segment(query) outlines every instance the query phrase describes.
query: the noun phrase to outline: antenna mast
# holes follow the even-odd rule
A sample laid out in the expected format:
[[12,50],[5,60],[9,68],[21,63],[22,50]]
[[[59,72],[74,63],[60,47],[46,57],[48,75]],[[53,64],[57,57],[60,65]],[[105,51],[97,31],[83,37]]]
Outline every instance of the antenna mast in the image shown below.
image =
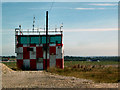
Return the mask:
[[57,26],[55,24],[55,33],[57,30]]
[[34,33],[34,29],[35,19],[35,15],[33,18],[33,31]]
[[63,22],[60,27],[60,32],[63,26]]

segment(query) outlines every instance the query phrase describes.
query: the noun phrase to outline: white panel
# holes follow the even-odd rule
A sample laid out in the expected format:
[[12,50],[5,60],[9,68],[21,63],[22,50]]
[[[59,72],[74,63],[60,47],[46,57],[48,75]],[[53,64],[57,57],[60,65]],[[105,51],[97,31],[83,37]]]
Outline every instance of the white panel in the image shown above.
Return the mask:
[[33,52],[36,52],[36,47],[31,47],[33,48]]
[[18,53],[23,53],[23,47],[18,47]]
[[38,44],[35,46],[40,47],[38,46],[43,46],[43,44]]
[[25,69],[29,69],[30,67],[30,60],[29,59],[25,59],[24,58],[23,63]]
[[31,45],[27,44],[29,45],[23,44],[23,47],[29,47]]
[[56,55],[50,55],[50,67],[55,67],[56,65]]
[[43,44],[40,44],[40,46],[43,46]]
[[64,59],[64,48],[62,46],[62,59]]
[[36,52],[30,51],[30,59],[36,59]]
[[36,47],[37,47],[41,46],[37,44]]
[[49,46],[56,46],[56,44],[49,44]]
[[[46,51],[43,51],[43,59],[46,59]],[[47,54],[47,59],[49,59],[49,51]]]
[[16,48],[17,42],[17,37],[15,35],[15,53],[17,53],[17,46]]
[[37,67],[36,65],[37,69],[38,70],[43,70],[43,63],[37,63]]
[[36,47],[29,47],[34,49],[32,50],[34,51],[30,51],[30,59],[36,59]]
[[56,49],[56,59],[62,59],[62,50],[61,46],[57,46]]
[[17,53],[17,59],[23,59],[23,54],[21,53]]

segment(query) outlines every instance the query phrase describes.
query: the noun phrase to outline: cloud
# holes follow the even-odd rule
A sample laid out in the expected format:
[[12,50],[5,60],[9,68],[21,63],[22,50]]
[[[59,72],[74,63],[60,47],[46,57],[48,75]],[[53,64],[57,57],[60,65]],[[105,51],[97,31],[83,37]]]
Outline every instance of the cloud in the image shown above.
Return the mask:
[[41,9],[45,10],[43,9],[49,9],[47,8],[29,8],[27,9],[36,10],[43,10]]
[[115,6],[119,4],[111,4],[107,3],[105,4],[87,4],[89,5],[100,6]]
[[64,29],[64,32],[75,32],[88,31],[117,31],[119,29],[117,28],[106,28],[98,29],[100,28],[96,29],[98,28],[94,29]]
[[80,10],[102,10],[107,8],[75,8],[73,9]]

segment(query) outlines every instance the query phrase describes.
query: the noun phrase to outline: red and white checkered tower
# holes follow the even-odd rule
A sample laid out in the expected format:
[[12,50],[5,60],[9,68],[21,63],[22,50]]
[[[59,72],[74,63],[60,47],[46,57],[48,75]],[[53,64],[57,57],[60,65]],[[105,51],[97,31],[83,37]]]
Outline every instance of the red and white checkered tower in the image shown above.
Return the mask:
[[[60,31],[49,30],[48,33],[47,40],[47,44],[46,43],[46,31],[41,29],[35,29],[34,27],[34,31],[32,30],[22,30],[21,28],[21,24],[18,29],[17,27],[15,30],[15,52],[17,55],[17,64],[18,68],[32,70],[42,70],[46,69],[50,67],[55,67],[64,68],[64,64],[63,47],[63,31],[61,31],[61,27],[63,26],[60,27]],[[47,55],[46,54],[46,48],[47,50]],[[47,57],[47,59],[46,60],[46,55]],[[45,47],[47,46],[47,48]]]

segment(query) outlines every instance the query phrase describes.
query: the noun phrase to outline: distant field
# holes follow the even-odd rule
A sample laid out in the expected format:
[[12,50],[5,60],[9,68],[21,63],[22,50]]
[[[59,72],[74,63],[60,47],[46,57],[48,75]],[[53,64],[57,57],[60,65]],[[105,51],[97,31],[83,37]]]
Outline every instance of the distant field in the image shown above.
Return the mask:
[[[103,61],[99,62],[95,61],[91,62],[87,61],[64,61],[64,66],[66,67],[67,66],[71,66],[79,64],[82,65],[118,65],[118,62],[114,61]],[[17,67],[16,62],[1,62],[3,63],[9,67],[12,68],[16,68]]]
[[89,62],[91,61],[64,61],[64,65],[66,66],[77,65],[75,64],[86,65],[117,65],[119,63],[116,61],[99,61],[101,62],[93,61]]

